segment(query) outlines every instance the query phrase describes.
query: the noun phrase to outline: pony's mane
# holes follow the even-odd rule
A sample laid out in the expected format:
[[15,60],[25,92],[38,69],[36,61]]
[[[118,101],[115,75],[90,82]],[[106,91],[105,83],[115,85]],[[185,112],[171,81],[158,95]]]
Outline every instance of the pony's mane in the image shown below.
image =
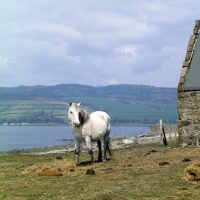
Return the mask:
[[80,114],[79,115],[80,125],[82,125],[86,122],[88,121],[89,117],[89,115],[87,111],[81,108]]

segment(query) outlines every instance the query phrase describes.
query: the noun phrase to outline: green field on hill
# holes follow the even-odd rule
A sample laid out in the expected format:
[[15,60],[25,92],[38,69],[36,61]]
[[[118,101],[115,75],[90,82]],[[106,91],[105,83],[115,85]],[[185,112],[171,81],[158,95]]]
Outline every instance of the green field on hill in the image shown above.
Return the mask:
[[149,124],[154,123],[158,123],[159,119],[163,119],[164,123],[176,123],[178,118],[177,113],[177,95],[176,88],[165,88],[142,85],[113,85],[98,87],[74,84],[61,84],[63,85],[47,86],[23,86],[7,88],[5,87],[0,87],[0,124],[21,124],[21,123],[53,125],[58,124],[68,124],[67,113],[69,101],[78,102],[82,102],[82,106],[90,113],[97,110],[101,110],[106,112],[112,117],[112,124],[117,125]]
[[157,123],[159,119],[163,119],[166,123],[175,123],[177,118],[176,105],[174,102],[162,101],[153,101],[139,100],[121,100],[101,98],[87,97],[70,97],[64,99],[61,101],[41,99],[29,100],[14,100],[0,101],[0,124],[9,123],[15,123],[46,124],[67,124],[68,122],[67,116],[68,106],[68,102],[72,101],[75,102],[82,102],[82,107],[90,113],[94,111],[99,110],[105,111],[111,116],[113,124],[142,124]]

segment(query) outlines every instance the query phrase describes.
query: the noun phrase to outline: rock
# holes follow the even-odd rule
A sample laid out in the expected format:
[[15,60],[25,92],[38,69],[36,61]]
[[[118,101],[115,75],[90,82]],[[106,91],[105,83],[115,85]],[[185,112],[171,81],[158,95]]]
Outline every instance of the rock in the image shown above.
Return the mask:
[[129,139],[125,139],[122,141],[124,145],[125,144],[133,144],[134,142],[135,141],[131,138]]
[[188,144],[187,143],[183,143],[182,142],[181,147],[184,148],[188,147]]

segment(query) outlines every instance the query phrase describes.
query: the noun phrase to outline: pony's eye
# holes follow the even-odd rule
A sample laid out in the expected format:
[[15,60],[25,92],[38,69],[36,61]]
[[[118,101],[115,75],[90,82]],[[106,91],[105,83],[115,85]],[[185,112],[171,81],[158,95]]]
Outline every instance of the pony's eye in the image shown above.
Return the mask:
[[70,111],[70,115],[71,114],[74,112]]

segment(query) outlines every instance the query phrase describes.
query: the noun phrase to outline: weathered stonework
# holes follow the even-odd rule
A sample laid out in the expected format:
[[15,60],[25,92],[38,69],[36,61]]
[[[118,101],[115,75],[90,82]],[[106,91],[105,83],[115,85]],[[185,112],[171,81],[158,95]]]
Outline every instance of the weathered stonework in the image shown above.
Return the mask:
[[185,61],[189,61],[191,57],[192,51],[188,51],[186,54],[185,59]]
[[178,91],[178,112],[179,116],[178,127],[178,140],[179,144],[186,143],[190,144],[194,143],[194,139],[196,134],[200,134],[200,91],[184,91],[184,86],[185,78],[187,74],[193,54],[195,44],[197,39],[199,35],[200,27],[200,20],[196,20],[194,28],[193,31],[193,35],[191,35],[188,45],[186,54],[185,59],[183,62],[180,78],[177,89]]

